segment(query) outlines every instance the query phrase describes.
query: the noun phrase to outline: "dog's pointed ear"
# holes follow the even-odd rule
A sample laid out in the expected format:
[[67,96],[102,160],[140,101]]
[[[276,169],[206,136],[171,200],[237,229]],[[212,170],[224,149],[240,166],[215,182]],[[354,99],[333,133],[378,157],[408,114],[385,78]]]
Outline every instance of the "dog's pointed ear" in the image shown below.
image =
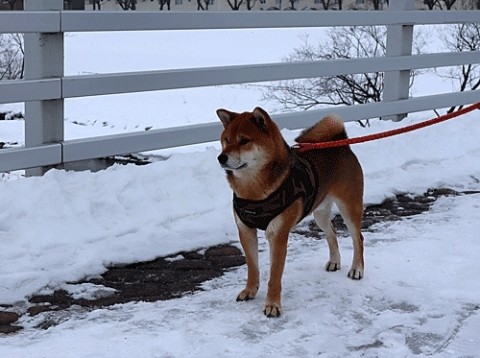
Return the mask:
[[263,132],[267,132],[268,125],[269,121],[271,121],[270,117],[266,111],[259,107],[256,107],[253,111],[253,115],[252,122]]
[[225,127],[227,127],[227,126],[235,115],[237,115],[238,114],[224,109],[218,109],[216,112],[217,115]]

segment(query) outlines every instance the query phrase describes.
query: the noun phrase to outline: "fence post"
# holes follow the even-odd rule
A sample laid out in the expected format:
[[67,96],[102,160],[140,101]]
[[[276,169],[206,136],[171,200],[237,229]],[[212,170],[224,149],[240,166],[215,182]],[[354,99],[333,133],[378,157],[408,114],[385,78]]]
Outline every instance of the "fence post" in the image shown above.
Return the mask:
[[[25,50],[25,79],[36,79],[58,77],[64,76],[64,44],[63,33],[31,33],[24,36]],[[64,137],[64,99],[57,100],[25,102],[25,147],[34,147],[46,143],[63,141]],[[39,11],[62,10],[64,1],[62,0],[25,0],[24,7],[25,11]],[[26,170],[26,176],[42,175],[50,168],[44,167],[39,167]]]
[[[411,55],[412,51],[413,35],[413,25],[392,25],[387,27],[386,52],[386,56],[398,56]],[[390,71],[385,73],[384,80],[383,101],[394,101],[402,99],[407,99],[409,96],[410,70],[404,70],[400,71]],[[415,10],[415,0],[395,0],[389,2],[389,6],[388,10]],[[399,121],[406,117],[406,113],[383,117],[381,119]]]

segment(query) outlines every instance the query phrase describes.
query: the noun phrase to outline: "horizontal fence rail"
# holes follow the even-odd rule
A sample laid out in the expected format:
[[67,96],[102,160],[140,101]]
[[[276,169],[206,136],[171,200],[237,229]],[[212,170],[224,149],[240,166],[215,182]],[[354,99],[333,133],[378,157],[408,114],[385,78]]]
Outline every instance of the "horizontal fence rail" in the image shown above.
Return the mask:
[[[42,146],[43,165],[52,165],[64,162],[70,162],[145,151],[209,142],[217,140],[223,128],[219,122],[193,125],[117,135],[105,136],[66,141],[61,144],[54,144]],[[334,112],[343,118],[348,118],[353,121],[405,112],[417,112],[444,107],[447,101],[450,105],[463,105],[476,102],[480,100],[478,91],[466,91],[468,92],[427,96],[392,102],[374,103],[349,106],[336,107]],[[296,113],[274,115],[275,120],[279,126],[292,129],[301,129],[309,126],[320,118],[331,113],[332,108],[303,112],[301,117]],[[28,160],[32,152],[31,148],[2,150],[10,155],[5,159],[17,167],[21,164],[20,168],[27,168],[36,166],[32,160]]]
[[[99,138],[82,139],[65,142],[65,161],[83,160],[92,158],[139,152],[149,150],[161,149],[185,145],[217,141],[223,128],[219,122],[155,130],[151,130],[145,133],[133,133],[120,136],[113,136],[101,137],[102,141],[105,137],[107,145],[99,142]],[[479,92],[469,91],[462,94],[437,95],[393,102],[375,103],[352,106],[346,106],[335,108],[335,112],[342,118],[348,118],[353,121],[389,115],[393,113],[415,112],[444,107],[447,100],[454,105],[465,105],[479,100]],[[275,120],[281,128],[300,129],[310,126],[326,115],[332,113],[332,108],[327,109],[307,111],[299,118],[298,113],[274,115]]]
[[80,12],[70,11],[42,12],[0,12],[0,33],[63,32],[138,31],[163,30],[193,30],[271,28],[333,27],[337,26],[392,25],[416,25],[474,23],[479,21],[479,16],[477,10],[467,10],[463,11],[352,11],[280,12],[271,11],[261,12],[164,12],[150,12],[84,11]]
[[102,14],[95,12],[91,14],[83,13],[64,12],[62,18],[62,32],[91,31],[90,23],[98,31],[131,31],[154,30],[192,30],[225,29],[267,28],[320,27],[378,25],[417,25],[462,23],[478,21],[478,15],[471,11],[456,11],[451,15],[445,16],[444,11],[429,13],[425,11],[397,11],[393,12],[385,11],[380,12],[376,11],[348,11],[334,12],[330,11],[308,12],[265,12],[182,12],[160,13],[145,12],[141,13],[133,13],[132,21],[122,25],[123,15],[118,12],[109,12]]
[[40,79],[36,80],[10,80],[0,81],[0,103],[11,103],[20,102],[37,101],[57,99],[62,98],[62,79]]
[[[63,100],[67,98],[196,87],[251,83],[374,72],[408,72],[418,69],[480,63],[480,51],[413,55],[388,55],[383,57],[320,61],[231,66],[75,76],[51,75],[30,76],[27,80],[0,81],[0,103],[11,103],[20,102],[45,104],[50,110],[58,104],[63,112]],[[480,11],[368,11],[266,12],[104,12],[50,10],[46,11],[0,12],[0,33],[28,33],[49,36],[68,32],[131,31],[162,30],[195,30],[353,26],[373,25],[395,27],[402,29],[420,25],[469,23],[480,23]],[[5,171],[58,165],[63,163],[206,142],[217,140],[222,127],[218,122],[196,125],[74,140],[52,139],[22,148],[0,150],[0,171]],[[387,116],[466,104],[480,101],[480,90],[410,98],[398,98],[383,102],[360,105],[335,107],[334,111],[350,121]],[[324,115],[333,112],[332,107],[311,111],[274,115],[275,119],[281,127],[296,129],[309,126]],[[48,131],[50,124],[40,124],[37,128]]]
[[426,54],[407,56],[352,59],[344,59],[333,61],[320,61],[233,66],[155,71],[132,72],[112,74],[94,75],[66,76],[61,79],[45,79],[22,81],[0,81],[0,103],[8,103],[39,100],[45,100],[150,91],[246,83],[250,83],[340,75],[429,68],[480,63],[480,51],[466,52],[434,54]]

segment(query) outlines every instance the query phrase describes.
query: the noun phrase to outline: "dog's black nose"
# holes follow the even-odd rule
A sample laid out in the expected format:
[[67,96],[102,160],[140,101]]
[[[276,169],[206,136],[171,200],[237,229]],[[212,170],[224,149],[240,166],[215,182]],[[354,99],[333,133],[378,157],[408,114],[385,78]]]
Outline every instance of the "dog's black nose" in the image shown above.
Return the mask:
[[223,154],[220,154],[217,158],[220,164],[222,165],[226,164],[226,163],[228,160],[228,156],[222,153]]

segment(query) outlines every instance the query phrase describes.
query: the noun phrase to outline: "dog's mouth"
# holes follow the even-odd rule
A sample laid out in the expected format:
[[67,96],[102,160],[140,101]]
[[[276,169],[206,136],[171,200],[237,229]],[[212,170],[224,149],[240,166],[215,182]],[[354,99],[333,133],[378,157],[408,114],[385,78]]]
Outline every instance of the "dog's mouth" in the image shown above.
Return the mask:
[[236,167],[232,167],[226,164],[221,164],[222,168],[228,171],[233,171],[240,170],[246,167],[247,167],[247,163],[243,163]]

